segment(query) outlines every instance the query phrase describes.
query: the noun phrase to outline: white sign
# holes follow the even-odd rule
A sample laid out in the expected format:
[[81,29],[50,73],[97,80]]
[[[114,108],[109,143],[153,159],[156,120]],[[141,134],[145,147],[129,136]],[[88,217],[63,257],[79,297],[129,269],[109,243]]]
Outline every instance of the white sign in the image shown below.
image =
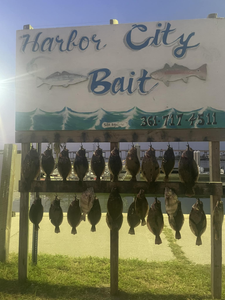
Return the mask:
[[66,28],[23,30],[17,31],[16,130],[89,130],[168,128],[224,128],[225,106],[224,102],[225,88],[224,80],[225,50],[225,19],[202,19],[162,22]]

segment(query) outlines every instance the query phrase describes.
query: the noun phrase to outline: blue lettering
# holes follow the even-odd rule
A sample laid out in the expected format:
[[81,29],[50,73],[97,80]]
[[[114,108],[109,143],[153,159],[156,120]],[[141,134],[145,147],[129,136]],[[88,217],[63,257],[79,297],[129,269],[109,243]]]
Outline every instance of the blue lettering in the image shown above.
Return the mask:
[[96,50],[100,50],[106,47],[106,43],[102,48],[99,48],[101,41],[100,39],[97,40],[95,39],[97,35],[95,33],[91,38],[91,40],[92,42],[98,44],[96,45],[95,46]]
[[64,42],[64,40],[63,39],[59,39],[59,36],[56,36],[56,42],[60,44],[59,49],[62,53],[63,52],[67,50],[65,48],[63,51],[62,46]]
[[[41,51],[44,52],[48,50],[50,53],[52,50],[53,39],[54,40],[53,38],[49,38],[49,37],[45,39],[42,43],[41,47]],[[45,50],[44,48],[45,44],[47,44],[47,48]]]
[[133,30],[137,28],[138,29],[142,32],[146,32],[147,31],[147,27],[144,25],[136,25],[136,24],[132,26],[133,28],[125,35],[124,39],[125,43],[128,47],[129,48],[133,50],[140,50],[146,47],[148,44],[151,38],[151,37],[146,39],[141,43],[139,43],[135,44],[131,39],[131,34]]
[[[124,77],[119,77],[117,78],[113,81],[113,82],[111,86],[111,93],[114,94],[118,93],[120,90],[120,92],[124,92],[125,91],[124,88]],[[117,91],[116,89],[117,87]]]
[[[87,49],[88,45],[89,45],[89,41],[88,37],[84,36],[80,39],[79,47],[81,51],[82,49],[82,51],[86,49]],[[84,48],[83,46],[83,42],[87,44],[86,45]]]
[[[167,43],[167,39],[168,35],[169,34],[175,31],[175,29],[170,29],[171,25],[172,24],[168,23],[167,22],[166,29],[162,31],[163,35],[163,37],[162,41],[164,45],[170,45],[171,43]],[[171,42],[173,43],[175,42]]]
[[[88,74],[92,76],[91,77],[89,85],[89,91],[96,95],[102,95],[106,94],[110,90],[111,84],[111,83],[107,81],[103,81],[111,74],[111,71],[110,70],[106,68],[102,68],[91,72]],[[97,80],[99,73],[103,73],[103,75],[101,78]],[[96,91],[97,87],[101,87],[104,88],[100,91]]]
[[36,36],[34,41],[29,41],[30,37],[30,35],[28,34],[22,36],[22,38],[25,38],[25,40],[22,47],[22,51],[25,52],[25,51],[27,44],[32,43],[33,43],[32,52],[34,52],[38,51],[39,47],[39,45],[38,41],[39,37],[42,33],[43,32],[39,32]]
[[188,46],[188,43],[192,36],[196,35],[195,34],[193,31],[187,38],[184,42],[184,34],[180,36],[180,44],[183,46],[177,47],[175,48],[173,52],[173,53],[176,58],[180,58],[184,57],[187,51],[187,49],[195,48],[199,46],[201,44],[199,43],[192,46]]
[[150,77],[147,77],[148,72],[144,69],[143,69],[141,73],[142,73],[142,76],[137,80],[139,83],[139,90],[140,94],[146,94],[149,93],[144,90],[144,89],[146,81],[151,79],[151,75]]
[[[76,39],[77,34],[77,30],[73,30],[70,35],[67,43],[67,47],[66,50],[68,51],[72,51],[74,47],[78,46],[74,43],[76,42],[72,42]],[[70,48],[70,44],[72,44],[72,48]]]

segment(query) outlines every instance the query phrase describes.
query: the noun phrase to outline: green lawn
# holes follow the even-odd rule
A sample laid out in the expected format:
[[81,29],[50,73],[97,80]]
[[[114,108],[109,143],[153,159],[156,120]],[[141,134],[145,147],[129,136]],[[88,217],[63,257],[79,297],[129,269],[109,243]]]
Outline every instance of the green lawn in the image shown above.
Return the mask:
[[[33,267],[30,261],[29,268],[29,276],[27,282],[23,284],[19,284],[17,277],[17,266],[18,264],[17,255],[12,254],[8,263],[0,263],[0,299],[63,299],[95,299],[97,300],[110,299],[109,274],[110,269],[109,260],[90,257],[85,258],[74,258],[56,255],[39,255],[38,260],[38,265]],[[133,299],[148,300],[153,299],[158,300],[165,299],[169,299],[173,300],[178,299],[211,299],[210,284],[210,265],[198,265],[192,264],[186,261],[179,260],[164,262],[148,262],[136,260],[119,260],[119,295],[113,299]],[[225,268],[223,271],[223,279],[225,275]],[[225,283],[223,283],[223,291],[225,290]],[[223,299],[225,299],[225,293],[223,292]]]

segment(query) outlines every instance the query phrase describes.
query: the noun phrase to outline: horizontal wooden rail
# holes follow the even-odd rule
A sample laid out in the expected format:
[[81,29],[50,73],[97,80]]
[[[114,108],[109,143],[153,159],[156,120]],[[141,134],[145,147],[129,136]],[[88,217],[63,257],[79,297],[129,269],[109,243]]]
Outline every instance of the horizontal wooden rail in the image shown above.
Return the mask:
[[225,129],[200,129],[196,128],[192,129],[159,129],[149,130],[145,128],[144,130],[99,130],[79,131],[81,130],[61,131],[16,131],[16,143],[47,143],[58,142],[62,143],[89,142],[127,142],[174,142],[201,141],[225,141]]
[[[61,181],[33,181],[29,190],[26,189],[26,184],[20,180],[19,189],[20,192],[39,192],[46,193],[44,192],[61,193],[80,193],[90,187],[94,188],[95,193],[110,193],[113,187],[118,187],[120,193],[133,195],[134,193],[138,193],[140,189],[145,190],[146,195],[153,196],[164,196],[165,185],[171,188],[175,191],[177,195],[185,197],[185,191],[186,189],[184,184],[180,182],[171,182],[167,183],[163,182],[157,182],[150,184],[146,182],[142,181],[135,182],[125,181],[114,182],[106,181],[97,182],[95,181],[84,181],[82,184],[78,181],[69,181],[65,182]],[[223,193],[223,187],[221,182],[212,182],[210,183],[202,182],[200,183],[196,183],[193,189],[194,189],[195,195],[192,197],[208,197],[211,195],[216,195],[221,196]]]

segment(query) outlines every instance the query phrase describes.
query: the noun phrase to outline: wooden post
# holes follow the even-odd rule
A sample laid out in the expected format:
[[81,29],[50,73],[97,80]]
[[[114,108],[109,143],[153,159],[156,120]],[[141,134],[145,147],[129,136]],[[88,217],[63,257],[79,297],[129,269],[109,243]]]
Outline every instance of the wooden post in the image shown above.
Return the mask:
[[[215,232],[213,226],[213,211],[216,204],[217,200],[221,200],[221,196],[217,196],[213,195],[215,196],[210,196],[211,221],[211,290],[213,299],[221,299],[222,283],[222,234],[221,236],[222,231],[220,232],[220,236],[218,240],[215,239]],[[209,157],[210,177],[210,181],[221,181],[220,170],[220,142],[209,142]]]
[[[114,230],[110,230],[110,294],[112,295],[116,295],[118,292],[118,249],[119,233],[117,229],[112,229]],[[110,145],[110,150],[113,150],[114,147],[117,147],[119,150],[119,143],[115,142],[111,142]]]
[[17,145],[7,144],[4,147],[3,159],[2,172],[0,187],[0,261],[5,262],[8,260],[9,252],[10,235],[11,225],[12,207],[13,197],[14,177],[15,167],[15,163],[17,152]]
[[[28,219],[29,211],[29,192],[23,192],[21,193],[20,194],[20,212],[19,233],[19,248],[18,269],[18,277],[19,281],[25,281],[27,278],[28,258],[28,254],[29,222],[29,217]],[[30,149],[30,144],[26,143],[22,144],[22,149],[21,164],[25,158],[26,155]]]

